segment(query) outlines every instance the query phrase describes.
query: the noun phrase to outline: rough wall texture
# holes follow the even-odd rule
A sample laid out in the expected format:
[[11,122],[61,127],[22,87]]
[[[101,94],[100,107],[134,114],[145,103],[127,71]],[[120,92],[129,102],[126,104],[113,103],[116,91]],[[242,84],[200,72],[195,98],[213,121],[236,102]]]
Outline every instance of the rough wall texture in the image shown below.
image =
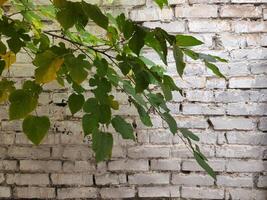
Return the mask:
[[[202,149],[210,159],[210,163],[218,174],[217,181],[213,180],[200,169],[178,137],[172,136],[165,128],[166,126],[159,117],[153,116],[154,128],[146,129],[137,121],[137,142],[124,141],[116,135],[112,161],[95,165],[90,147],[90,141],[83,138],[79,119],[71,117],[65,105],[69,92],[65,89],[60,89],[54,84],[49,84],[40,99],[39,113],[49,114],[53,123],[53,128],[43,144],[37,147],[31,146],[21,131],[20,122],[9,122],[7,118],[6,107],[0,106],[1,131],[0,136],[0,198],[17,199],[28,198],[53,199],[130,198],[134,199],[164,197],[172,199],[220,199],[263,200],[267,199],[267,156],[266,152],[267,138],[267,103],[267,4],[267,0],[170,0],[171,8],[160,11],[150,0],[115,0],[114,6],[109,9],[115,12],[125,11],[132,19],[142,22],[149,27],[161,26],[169,32],[193,34],[204,41],[205,45],[198,47],[199,51],[217,54],[230,60],[228,64],[220,65],[220,68],[227,77],[227,81],[214,77],[202,64],[187,60],[188,64],[183,81],[176,76],[173,59],[170,55],[168,72],[176,77],[177,84],[185,90],[185,98],[175,94],[174,102],[169,105],[180,126],[192,129],[201,137]],[[20,82],[23,78],[33,76],[33,66],[28,64],[29,58],[22,54],[16,66],[12,67],[11,73]],[[121,93],[116,96],[124,103],[119,113],[128,116],[132,120],[137,119],[135,110],[127,104],[127,100]],[[146,55],[155,61],[160,60],[153,52],[145,51]],[[104,4],[108,0],[101,0]]]

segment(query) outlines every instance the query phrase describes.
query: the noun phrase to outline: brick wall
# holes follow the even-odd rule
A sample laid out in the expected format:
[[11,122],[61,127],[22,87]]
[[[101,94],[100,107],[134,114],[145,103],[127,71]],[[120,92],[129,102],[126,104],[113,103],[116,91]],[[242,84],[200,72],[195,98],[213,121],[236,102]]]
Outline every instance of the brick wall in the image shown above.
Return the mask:
[[[210,160],[210,164],[218,174],[216,181],[207,176],[196,163],[179,138],[170,134],[162,120],[157,116],[153,116],[154,127],[146,130],[138,120],[136,113],[122,93],[115,94],[123,105],[118,113],[137,121],[137,142],[121,140],[116,134],[112,160],[95,165],[89,139],[83,139],[79,118],[72,118],[68,109],[64,106],[70,92],[65,88],[60,88],[54,83],[46,85],[46,93],[41,95],[38,113],[50,114],[53,126],[43,144],[37,147],[30,144],[21,131],[21,122],[9,122],[5,106],[0,107],[1,130],[0,135],[0,198],[15,199],[50,199],[131,198],[164,197],[174,199],[222,199],[263,200],[267,199],[267,149],[267,102],[267,0],[169,0],[171,7],[160,10],[149,0],[115,0],[114,5],[107,9],[113,12],[124,12],[134,20],[138,21],[149,27],[159,26],[173,33],[186,33],[194,35],[204,41],[205,45],[195,48],[199,51],[219,55],[230,60],[229,64],[219,64],[220,69],[228,77],[227,81],[217,78],[201,64],[188,59],[188,64],[183,81],[176,75],[173,59],[170,55],[168,72],[185,91],[185,98],[175,94],[173,102],[169,105],[180,127],[190,128],[200,136],[203,150]],[[11,68],[11,75],[20,83],[26,77],[33,77],[33,68],[26,55],[21,54],[16,65]],[[144,54],[155,61],[160,60],[152,51],[146,50]],[[94,1],[106,4],[108,0]]]

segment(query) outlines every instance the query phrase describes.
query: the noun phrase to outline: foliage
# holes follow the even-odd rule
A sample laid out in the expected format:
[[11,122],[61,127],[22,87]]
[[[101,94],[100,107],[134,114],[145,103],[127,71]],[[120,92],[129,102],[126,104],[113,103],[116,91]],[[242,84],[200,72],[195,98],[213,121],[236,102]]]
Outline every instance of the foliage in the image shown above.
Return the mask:
[[[71,86],[73,91],[68,100],[68,106],[73,115],[82,110],[83,116],[81,121],[85,136],[89,135],[92,139],[92,147],[95,152],[97,162],[105,160],[111,156],[113,141],[113,135],[106,131],[111,126],[125,139],[135,140],[134,127],[124,117],[113,115],[114,111],[119,109],[119,103],[112,94],[112,89],[120,90],[127,94],[130,102],[136,109],[143,124],[149,127],[153,126],[150,116],[152,109],[168,124],[170,131],[174,134],[178,134],[193,154],[198,163],[214,178],[214,173],[207,163],[207,159],[201,152],[196,143],[200,139],[189,130],[178,127],[174,117],[170,113],[166,103],[172,100],[172,92],[182,92],[172,78],[165,73],[164,66],[154,64],[151,60],[142,56],[142,51],[144,47],[152,48],[167,66],[168,51],[172,48],[178,74],[182,77],[186,64],[183,57],[188,56],[195,60],[202,60],[217,76],[224,77],[216,66],[215,62],[227,62],[219,57],[194,52],[191,48],[204,43],[191,36],[181,35],[172,35],[160,28],[148,29],[126,18],[124,14],[113,16],[109,14],[104,14],[98,6],[84,2],[75,2],[64,0],[53,0],[50,5],[42,6],[36,5],[30,0],[12,0],[10,1],[0,1],[0,6],[6,10],[11,7],[16,13],[3,12],[0,21],[0,73],[1,77],[0,86],[0,102],[9,102],[9,120],[23,120],[23,130],[26,135],[34,144],[38,145],[48,132],[50,124],[49,117],[33,115],[38,103],[39,96],[42,92],[45,84],[56,81],[63,86]],[[11,79],[9,70],[16,61],[16,55],[23,51],[33,58],[32,63],[36,66],[34,78],[26,81],[21,88],[15,88],[15,83]],[[105,36],[97,36],[88,31],[88,23],[93,23],[105,32]],[[46,30],[44,21],[56,21],[60,30]],[[168,4],[167,0],[154,0],[161,8]],[[89,85],[91,97],[86,99],[85,95],[87,91],[84,86]],[[53,42],[54,39],[60,39],[59,43]]]

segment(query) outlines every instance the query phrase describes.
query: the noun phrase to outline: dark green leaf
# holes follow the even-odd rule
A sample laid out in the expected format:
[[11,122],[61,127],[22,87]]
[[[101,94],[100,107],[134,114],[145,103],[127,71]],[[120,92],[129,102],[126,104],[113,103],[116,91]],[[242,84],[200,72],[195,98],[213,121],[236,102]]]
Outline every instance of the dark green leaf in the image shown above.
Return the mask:
[[117,132],[120,133],[123,139],[130,139],[134,140],[135,138],[131,124],[127,123],[123,118],[119,116],[115,116],[112,120],[112,125]]
[[23,126],[23,131],[26,135],[30,141],[32,141],[35,145],[39,145],[49,130],[50,124],[49,118],[45,116],[41,116],[43,117],[28,115],[23,121],[22,128]]
[[179,131],[182,133],[185,138],[191,139],[195,141],[199,141],[199,137],[189,130],[185,128],[179,128]]
[[74,93],[70,95],[68,99],[68,105],[72,114],[73,115],[79,111],[83,107],[84,103],[85,100],[83,95],[79,94],[76,94]]
[[99,132],[98,130],[94,130],[93,133],[93,143],[92,147],[96,155],[96,162],[104,161],[106,159],[110,158],[112,153],[113,141],[113,137],[111,133]]
[[84,112],[89,113],[97,112],[98,110],[98,102],[96,98],[89,98],[84,104],[83,108]]
[[216,179],[216,175],[212,168],[208,165],[208,163],[204,160],[203,159],[199,153],[195,151],[194,152],[194,156],[198,164],[213,178]]
[[212,70],[213,73],[218,76],[222,78],[225,78],[226,80],[226,78],[220,71],[217,66],[211,63],[207,62],[205,62],[205,65],[211,70]]
[[169,127],[171,132],[174,134],[176,134],[178,129],[177,124],[175,120],[169,113],[165,112],[164,114],[163,112],[163,117],[165,121],[166,121]]
[[141,50],[143,47],[145,43],[145,39],[146,33],[143,29],[138,26],[135,26],[135,32],[131,39],[130,39],[128,44],[130,49],[136,54],[139,55]]
[[82,4],[83,11],[84,11],[86,15],[98,25],[103,28],[107,30],[109,22],[108,17],[103,14],[98,6],[91,4],[87,3],[83,1]]
[[135,89],[136,93],[141,93],[146,89],[148,88],[149,84],[149,74],[145,71],[141,71],[135,75],[135,79],[136,85]]
[[182,77],[185,67],[185,64],[183,58],[183,53],[179,47],[175,44],[173,46],[173,52],[176,64],[176,67],[178,74]]
[[82,126],[85,136],[91,134],[95,128],[98,128],[98,113],[93,113],[91,114],[85,114],[82,119]]
[[99,122],[103,124],[107,124],[110,123],[111,119],[111,107],[110,109],[109,105],[100,105],[99,108],[99,114],[100,112],[99,118]]
[[0,42],[0,54],[5,54],[7,49],[5,45],[1,40]]
[[143,107],[144,106],[139,105],[137,102],[133,101],[134,104],[139,114],[141,120],[143,124],[147,126],[152,127],[153,125],[150,118],[149,114],[147,113]]
[[11,93],[10,97],[9,98],[10,104],[11,102],[9,109],[9,119],[12,120],[19,119],[23,118],[33,111],[36,107],[38,98],[34,96],[32,96],[32,93],[26,90],[24,90],[20,89],[22,90],[17,90]]
[[199,40],[194,37],[185,35],[176,35],[176,44],[179,46],[195,46],[203,44],[203,42]]

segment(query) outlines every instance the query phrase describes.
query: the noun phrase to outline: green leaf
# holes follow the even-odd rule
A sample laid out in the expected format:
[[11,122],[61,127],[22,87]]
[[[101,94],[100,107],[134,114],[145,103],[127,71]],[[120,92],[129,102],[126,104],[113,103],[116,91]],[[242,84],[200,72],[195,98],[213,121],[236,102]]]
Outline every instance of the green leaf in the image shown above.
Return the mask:
[[185,54],[186,55],[193,59],[194,60],[198,60],[200,58],[198,53],[189,49],[185,48],[182,49],[182,50]]
[[213,178],[216,179],[216,175],[212,168],[210,167],[208,163],[204,160],[203,159],[199,153],[195,151],[194,152],[194,156],[198,164]]
[[98,130],[94,130],[93,133],[93,138],[92,136],[93,142],[92,147],[96,155],[96,162],[104,161],[106,159],[110,158],[112,153],[113,141],[113,137],[111,133],[99,132]]
[[191,139],[195,141],[199,141],[199,137],[189,130],[185,128],[179,128],[179,131],[182,133],[185,138]]
[[92,134],[92,133],[96,127],[97,129],[99,125],[98,126],[98,122],[99,116],[98,118],[98,113],[93,113],[91,114],[85,114],[82,119],[82,126],[85,136],[91,134]]
[[107,124],[110,123],[111,119],[111,110],[110,106],[106,105],[100,105],[99,108],[99,113],[102,113],[99,116],[99,122],[103,124]]
[[73,115],[79,111],[83,107],[85,100],[83,95],[79,94],[76,94],[74,93],[70,95],[68,99],[68,105],[72,114]]
[[7,80],[8,79],[2,79],[0,82],[0,103],[4,102],[8,99],[10,94],[15,90],[14,83],[15,85],[15,82]]
[[174,134],[176,134],[178,129],[177,124],[175,120],[169,113],[165,112],[164,114],[163,112],[163,117],[165,121],[166,121],[169,127],[171,132]]
[[82,2],[82,7],[85,14],[98,25],[103,28],[107,30],[109,22],[108,17],[103,14],[98,6],[87,3],[83,1]]
[[152,127],[153,125],[150,118],[149,114],[147,113],[143,107],[144,106],[139,105],[136,101],[133,100],[133,102],[139,114],[141,120],[143,124],[149,127]]
[[13,91],[9,97],[10,104],[9,111],[9,119],[12,120],[19,119],[23,118],[33,111],[36,107],[38,98],[33,96],[32,97],[32,93],[28,91],[20,89],[21,90],[15,90],[14,93]]
[[107,60],[102,58],[101,60],[98,58],[96,58],[94,62],[95,67],[96,65],[97,71],[97,75],[101,77],[103,77],[107,74],[108,66],[108,62],[106,61]]
[[41,116],[43,117],[28,115],[23,121],[22,128],[23,126],[23,131],[29,140],[33,142],[35,145],[39,145],[49,130],[50,124],[49,118],[45,116]]
[[135,31],[133,36],[132,37],[129,41],[128,45],[131,50],[137,55],[139,55],[141,50],[143,47],[145,43],[145,39],[146,33],[141,27],[137,26],[135,26]]
[[73,14],[72,8],[71,10],[69,7],[66,7],[61,9],[60,8],[59,12],[56,13],[56,17],[58,21],[63,28],[67,30],[68,29],[72,27],[73,27],[76,22],[76,18]]
[[226,78],[225,79],[227,78],[222,74],[217,66],[212,63],[206,62],[205,61],[205,65],[211,70],[212,70],[213,73],[218,76],[222,78]]
[[83,108],[84,112],[89,113],[97,112],[98,110],[98,102],[96,98],[89,98],[84,104]]
[[176,44],[179,46],[197,46],[203,44],[203,42],[199,40],[194,37],[185,35],[176,35]]
[[158,6],[162,9],[164,5],[168,6],[168,0],[154,0],[158,5]]
[[135,76],[136,87],[135,88],[136,93],[141,93],[146,89],[148,88],[149,84],[149,74],[145,71],[142,71],[138,72]]
[[123,118],[119,116],[115,116],[112,120],[112,125],[117,132],[120,133],[123,139],[130,139],[134,140],[135,138],[131,124],[127,123]]
[[123,13],[119,15],[116,19],[116,21],[118,25],[119,30],[124,34],[125,39],[128,39],[133,35],[134,31],[134,23],[131,21],[127,19],[126,21],[125,16]]
[[179,47],[175,44],[173,46],[173,52],[176,64],[176,67],[178,74],[182,77],[185,67],[185,64],[183,58],[183,53]]
[[5,45],[1,40],[0,42],[0,54],[5,54],[7,49]]

